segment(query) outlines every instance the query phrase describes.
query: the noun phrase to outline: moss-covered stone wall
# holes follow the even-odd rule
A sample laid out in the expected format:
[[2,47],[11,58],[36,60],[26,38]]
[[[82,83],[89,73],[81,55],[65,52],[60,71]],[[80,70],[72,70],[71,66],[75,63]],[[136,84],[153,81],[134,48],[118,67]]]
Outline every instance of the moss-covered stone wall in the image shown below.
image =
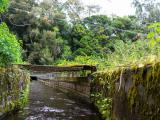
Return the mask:
[[91,96],[92,100],[94,103],[98,108],[102,115],[105,120],[158,120],[160,117],[160,63],[158,62],[156,63],[148,64],[139,66],[125,67],[110,69],[103,72],[98,72],[93,74],[93,80],[91,84]]
[[20,109],[26,103],[29,91],[29,85],[30,77],[28,72],[20,69],[18,67],[13,65],[14,66],[11,66],[4,68],[1,67],[0,70],[0,117],[5,115],[5,114],[14,110]]

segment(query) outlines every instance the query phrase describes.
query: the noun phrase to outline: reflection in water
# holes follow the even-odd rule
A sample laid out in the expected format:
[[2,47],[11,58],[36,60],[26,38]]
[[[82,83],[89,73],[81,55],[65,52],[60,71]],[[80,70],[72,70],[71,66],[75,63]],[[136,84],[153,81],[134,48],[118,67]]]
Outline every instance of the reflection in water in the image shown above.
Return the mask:
[[23,111],[19,111],[19,113],[15,115],[11,116],[9,116],[4,120],[99,120],[99,119],[94,111],[93,111],[87,106],[83,104],[78,103],[73,100],[68,98],[66,95],[61,92],[49,87],[48,87],[37,81],[33,81],[31,84],[31,90],[30,95],[29,102],[28,106],[25,107]]

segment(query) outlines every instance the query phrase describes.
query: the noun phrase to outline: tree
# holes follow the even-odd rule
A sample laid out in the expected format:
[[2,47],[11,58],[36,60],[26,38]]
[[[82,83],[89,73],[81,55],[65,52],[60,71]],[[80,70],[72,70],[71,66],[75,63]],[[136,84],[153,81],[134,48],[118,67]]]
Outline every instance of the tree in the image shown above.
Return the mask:
[[160,2],[157,0],[133,0],[133,4],[136,9],[136,12],[138,17],[142,22],[143,24],[156,22],[160,21],[160,15],[159,17],[160,11]]
[[64,4],[64,11],[68,12],[67,13],[67,16],[70,18],[71,22],[78,21],[80,21],[82,16],[81,16],[84,11],[84,7],[82,2],[79,0],[67,0]]
[[85,17],[90,17],[94,14],[98,13],[100,11],[101,7],[98,5],[87,5],[87,6],[82,3],[81,0],[66,0],[66,2],[62,5],[64,6],[63,9],[66,14],[67,12],[66,16],[67,15],[72,23],[76,22],[74,21],[79,21],[79,22]]
[[115,41],[120,40],[125,41],[123,42],[131,41],[131,42],[135,41],[136,34],[140,32],[141,32],[140,25],[139,27],[138,21],[135,16],[121,17],[115,17],[111,18],[104,15],[92,15],[94,16],[84,18],[83,21],[79,22],[77,20],[76,24],[73,25],[72,30],[70,34],[71,35],[71,39],[69,39],[69,46],[70,46],[73,53],[73,57],[80,56],[98,56],[103,58],[105,55],[109,53],[114,51],[114,45]]
[[27,59],[30,63],[35,64],[51,64],[63,54],[64,50],[64,49],[67,43],[63,41],[63,36],[65,36],[65,30],[69,29],[65,19],[65,15],[62,11],[60,4],[55,0],[48,0],[44,2],[43,1],[38,3],[33,0],[13,0],[9,8],[8,12],[5,13],[3,18],[7,23],[12,31],[23,41],[24,55],[24,56],[25,61]]
[[100,11],[101,7],[100,9],[100,6],[96,5],[88,5],[87,8],[88,13],[88,17],[92,17],[90,16]]
[[111,24],[112,28],[113,31],[116,36],[116,38],[124,41],[129,41],[127,40],[135,41],[136,37],[135,39],[136,35],[140,32],[140,34],[142,30],[139,24],[137,19],[135,19],[137,18],[133,16],[130,16],[126,17],[114,17]]

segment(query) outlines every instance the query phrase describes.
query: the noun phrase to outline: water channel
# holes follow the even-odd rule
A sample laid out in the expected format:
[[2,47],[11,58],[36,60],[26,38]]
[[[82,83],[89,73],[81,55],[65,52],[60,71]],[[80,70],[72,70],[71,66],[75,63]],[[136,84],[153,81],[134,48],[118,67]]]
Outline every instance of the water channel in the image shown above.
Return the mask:
[[30,93],[29,102],[27,106],[21,111],[20,111],[16,114],[8,116],[5,120],[100,120],[98,117],[98,116],[95,111],[92,110],[88,105],[84,104],[83,104],[79,101],[75,101],[67,96],[66,94],[60,91],[53,88],[48,87],[37,81],[32,81],[30,87]]

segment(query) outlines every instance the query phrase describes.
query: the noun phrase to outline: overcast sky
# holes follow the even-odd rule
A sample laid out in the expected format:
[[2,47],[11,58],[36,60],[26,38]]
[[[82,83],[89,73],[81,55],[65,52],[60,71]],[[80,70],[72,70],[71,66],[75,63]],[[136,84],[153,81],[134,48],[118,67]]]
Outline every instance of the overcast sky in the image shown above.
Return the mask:
[[135,14],[135,11],[131,3],[132,3],[132,0],[80,0],[86,5],[98,5],[102,8],[100,13],[102,14],[111,15],[113,14],[119,16],[131,15]]
[[[79,0],[85,5],[99,5],[101,8],[100,14],[111,15],[124,16],[129,15],[133,15],[135,14],[135,10],[132,5],[132,1],[134,0]],[[62,2],[68,1],[66,0],[58,0]],[[48,1],[46,0],[36,0],[39,1]]]

